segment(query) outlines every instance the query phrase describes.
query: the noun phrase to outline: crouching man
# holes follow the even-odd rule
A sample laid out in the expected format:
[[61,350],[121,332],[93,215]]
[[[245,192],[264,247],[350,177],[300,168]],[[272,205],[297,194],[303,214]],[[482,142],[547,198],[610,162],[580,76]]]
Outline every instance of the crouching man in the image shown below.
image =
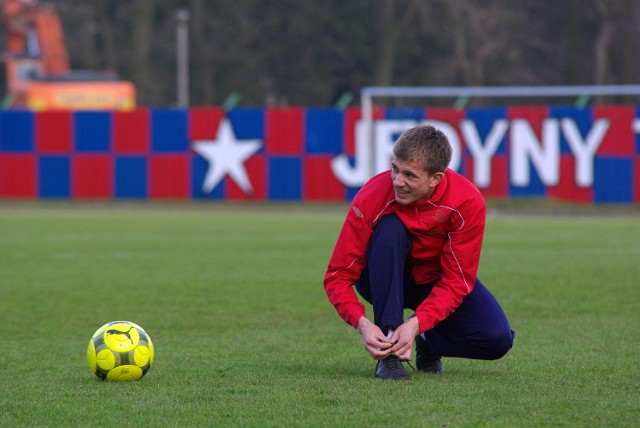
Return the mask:
[[[416,365],[418,370],[434,373],[443,373],[442,356],[491,360],[501,358],[512,346],[515,335],[501,306],[476,276],[479,264],[486,217],[486,206],[482,196],[474,184],[448,167],[452,154],[451,146],[442,132],[430,126],[418,126],[403,132],[394,146],[390,171],[380,173],[369,180],[354,197],[339,235],[324,278],[326,294],[340,316],[361,334],[365,350],[377,361],[375,377],[386,379],[411,379],[402,362],[411,360],[413,342],[416,342]],[[373,320],[369,319],[353,287],[373,308]],[[414,314],[404,321],[404,308],[412,309]]]

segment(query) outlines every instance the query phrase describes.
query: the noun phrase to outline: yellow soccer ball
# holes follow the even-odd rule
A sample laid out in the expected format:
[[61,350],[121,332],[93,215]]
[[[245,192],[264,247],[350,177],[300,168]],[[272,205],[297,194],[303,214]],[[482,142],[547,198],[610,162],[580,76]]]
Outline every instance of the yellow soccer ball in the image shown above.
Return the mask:
[[141,379],[149,370],[153,363],[154,355],[154,347],[148,334],[137,324],[127,321],[113,321],[102,326],[96,331],[89,342],[87,350],[87,358],[90,368],[97,377],[103,380],[114,381],[132,381]]

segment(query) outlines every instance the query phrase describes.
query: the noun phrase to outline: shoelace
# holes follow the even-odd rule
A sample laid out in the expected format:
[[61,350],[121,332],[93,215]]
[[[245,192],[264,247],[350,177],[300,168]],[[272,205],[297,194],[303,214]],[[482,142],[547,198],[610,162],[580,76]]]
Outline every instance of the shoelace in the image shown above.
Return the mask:
[[[396,358],[385,361],[385,364],[390,365],[387,363],[391,363],[394,365],[393,369],[397,369],[399,364],[400,365],[402,364],[401,360],[397,358]],[[411,361],[403,361],[406,363],[411,367],[413,371],[416,371],[415,367],[411,364]]]

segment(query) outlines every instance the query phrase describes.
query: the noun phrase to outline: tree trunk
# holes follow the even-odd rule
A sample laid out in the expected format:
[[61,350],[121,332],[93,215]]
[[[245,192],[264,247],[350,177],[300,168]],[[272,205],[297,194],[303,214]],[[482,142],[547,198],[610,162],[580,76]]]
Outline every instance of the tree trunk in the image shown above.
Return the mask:
[[118,62],[117,45],[114,30],[118,25],[115,21],[112,12],[113,5],[111,0],[102,0],[96,3],[96,19],[98,22],[99,33],[103,48],[104,68],[115,73],[118,68]]
[[133,80],[136,82],[138,94],[138,104],[143,104],[150,105],[153,99],[149,76],[150,63],[149,65],[152,40],[152,33],[155,3],[153,0],[135,0],[134,7],[134,20],[132,42],[132,72]]
[[374,30],[378,38],[378,59],[376,64],[374,81],[377,86],[387,86],[392,84],[395,66],[398,53],[398,47],[401,36],[404,31],[421,6],[421,0],[410,0],[407,2],[399,2],[395,0],[377,0],[373,3],[375,23]]
[[190,62],[193,67],[193,86],[198,89],[193,91],[195,104],[206,105],[211,105],[215,103],[214,82],[214,70],[213,66],[214,60],[211,50],[211,32],[208,31],[206,19],[206,12],[204,6],[204,0],[191,0],[190,5],[191,26],[190,31],[193,49]]
[[614,29],[614,25],[612,18],[604,1],[598,0],[595,4],[600,20],[601,24],[599,28],[594,46],[595,70],[595,84],[600,85],[607,83],[609,75],[609,48]]

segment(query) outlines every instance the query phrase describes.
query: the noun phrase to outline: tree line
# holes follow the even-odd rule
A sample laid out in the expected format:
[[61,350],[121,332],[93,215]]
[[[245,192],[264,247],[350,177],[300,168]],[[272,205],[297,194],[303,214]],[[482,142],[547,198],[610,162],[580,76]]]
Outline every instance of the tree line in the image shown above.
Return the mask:
[[90,1],[56,0],[55,4],[63,24],[69,57],[74,69],[113,70],[123,79],[132,81],[137,89],[139,106],[171,106],[176,104],[176,12],[181,9],[189,11],[189,97],[191,105],[221,105],[235,96],[241,106],[331,106],[340,101],[358,103],[357,96],[362,86],[446,86],[630,84],[640,80],[640,1],[630,0],[278,0],[94,0]]

